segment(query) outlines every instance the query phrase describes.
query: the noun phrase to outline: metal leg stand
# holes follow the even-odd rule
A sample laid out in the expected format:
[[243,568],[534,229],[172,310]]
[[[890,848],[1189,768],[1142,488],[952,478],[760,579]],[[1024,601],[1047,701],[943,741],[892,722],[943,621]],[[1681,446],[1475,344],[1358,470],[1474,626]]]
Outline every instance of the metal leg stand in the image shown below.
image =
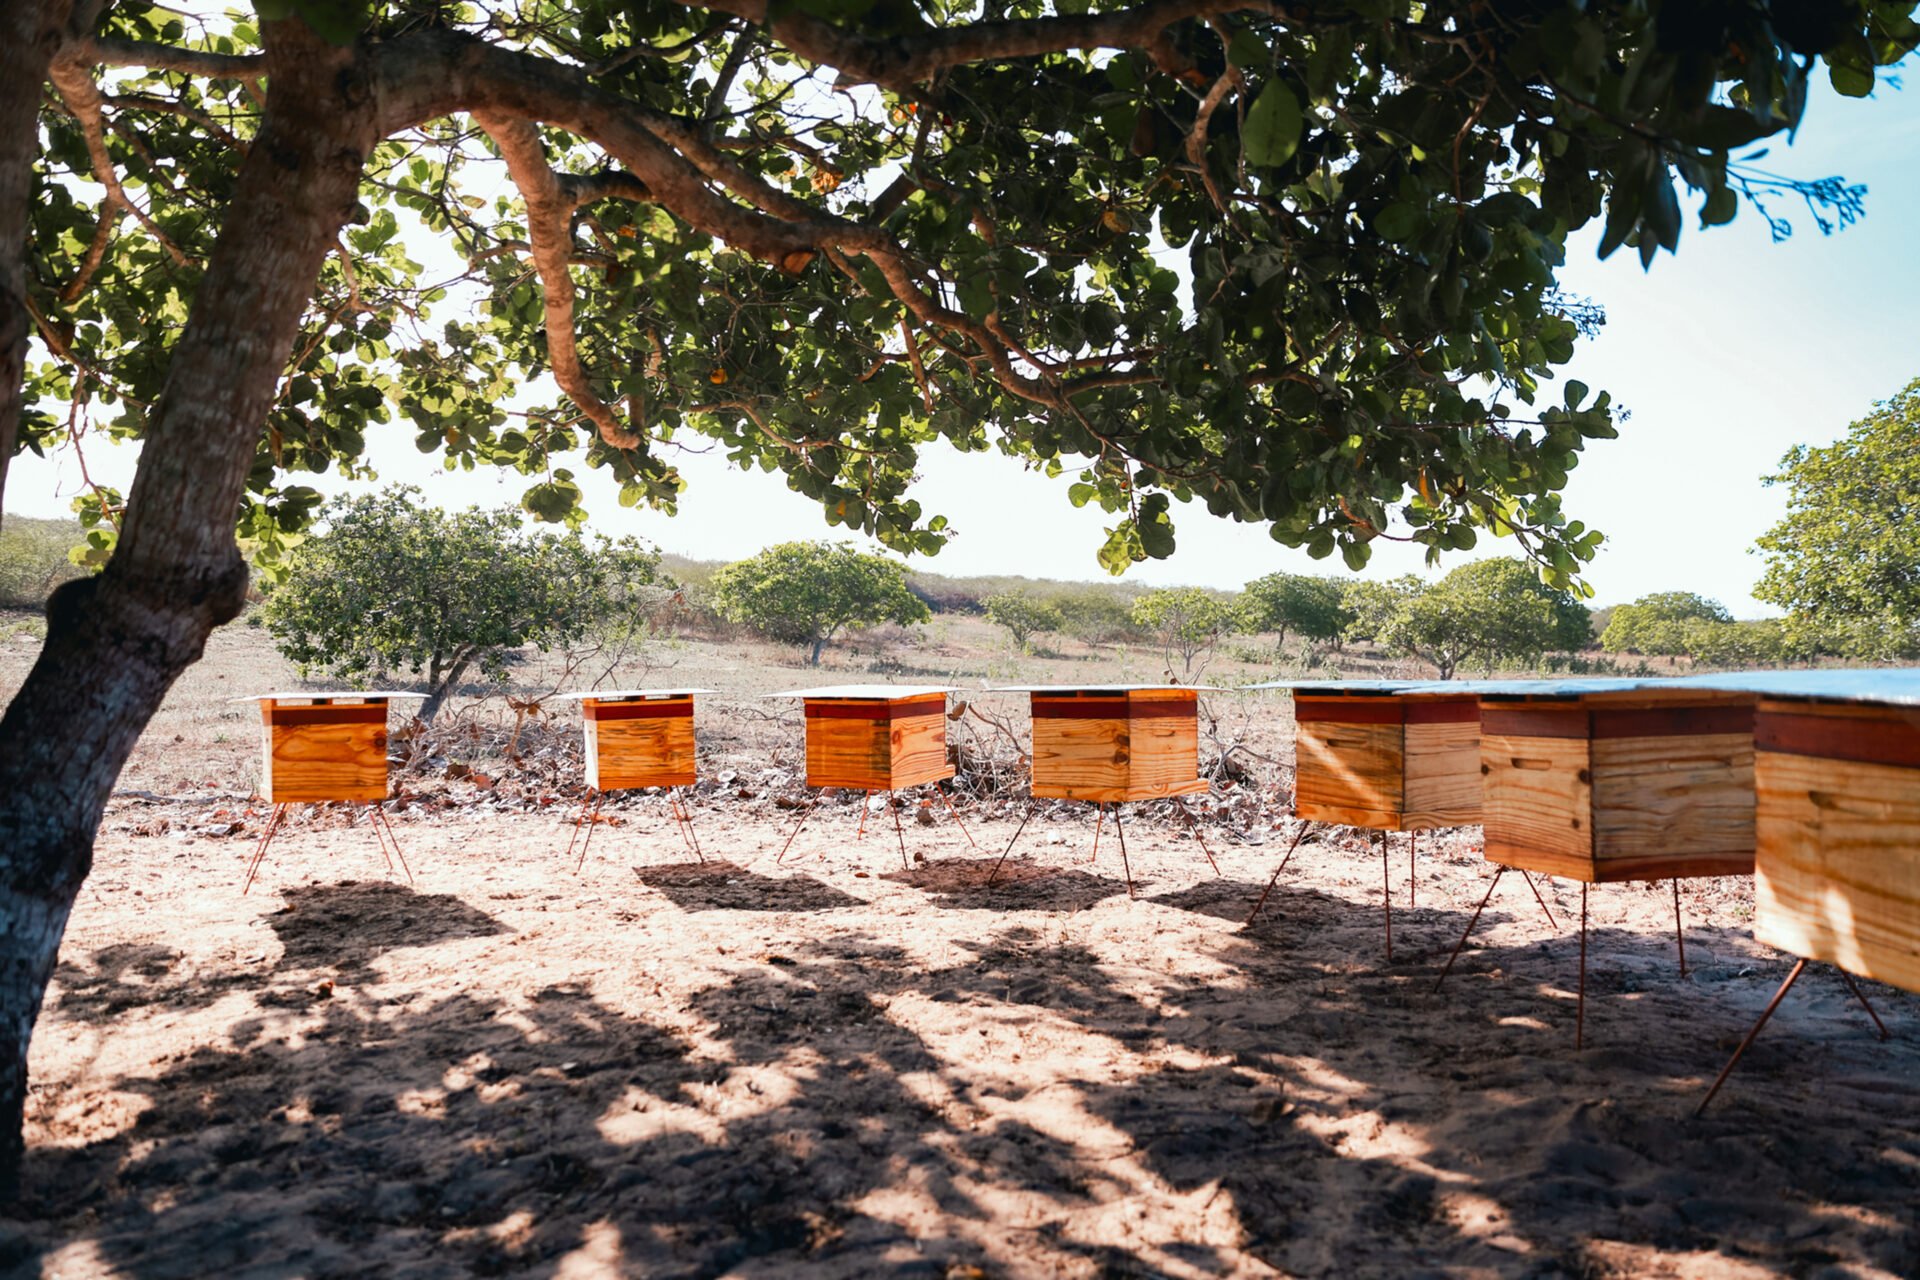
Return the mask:
[[1501,878],[1508,868],[1499,866],[1481,902],[1477,907],[1434,987],[1436,993],[1440,990],[1486,906],[1490,900]]
[[1409,910],[1415,909],[1417,898],[1417,832],[1409,832]]
[[1549,922],[1550,926],[1557,932],[1558,928],[1557,921],[1552,914],[1538,888],[1526,871],[1522,869],[1516,869],[1525,881]]
[[1386,958],[1388,962],[1392,962],[1393,954],[1391,916],[1391,875],[1389,863],[1389,835],[1383,829],[1380,833],[1381,852],[1383,872],[1383,897],[1385,926]]
[[1223,876],[1213,855],[1207,845],[1198,822],[1185,803],[1184,799],[1177,798],[1174,803],[1185,820],[1194,838],[1199,844],[1209,863],[1218,878]]
[[1292,856],[1312,824],[1303,820],[1293,840],[1262,893],[1250,912],[1244,924],[1249,926],[1260,911]]
[[1741,1058],[1767,1023],[1786,994],[1800,976],[1808,961],[1804,958],[1800,958],[1721,1072],[1693,1115],[1696,1120],[1701,1116],[1717,1094]]
[[1131,875],[1120,810],[1116,804],[1115,811],[1115,826],[1123,864],[1123,870],[1130,899],[1135,898],[1135,890]]
[[1096,809],[1097,817],[1093,848],[1087,861],[1090,865],[1096,863],[1105,813],[1105,802],[1096,802]]
[[904,843],[904,833],[895,800],[894,792],[890,790],[887,794],[887,806],[892,815],[903,863],[903,869],[911,871],[911,866]]
[[1580,963],[1577,996],[1576,1037],[1576,1051],[1583,1049],[1584,1017],[1584,1004],[1586,977],[1588,918],[1587,903],[1589,884],[1582,881],[1582,892],[1580,936]]
[[370,803],[368,807],[368,823],[376,839],[376,843],[382,855],[389,875],[395,868],[394,862],[381,831],[377,813],[377,805]]
[[862,804],[856,836],[856,841],[863,840],[865,826],[869,812],[871,799],[875,793],[869,789],[866,793]]
[[576,818],[565,856],[572,856],[581,834],[581,828],[586,819],[588,813],[600,793],[597,789],[590,789],[588,793],[583,797],[581,809]]
[[1880,1018],[1871,1005],[1851,974],[1843,969],[1838,970],[1854,996],[1866,1011],[1878,1030],[1879,1037],[1883,1042],[1889,1038],[1889,1033]]
[[288,806],[285,801],[275,806],[268,823],[249,863],[243,886],[243,896],[248,892],[263,861],[267,848],[283,819],[284,814]]
[[819,793],[815,792],[805,807],[798,822],[789,836],[776,860],[776,865],[783,863],[785,857],[795,839],[811,814],[819,799]]
[[1022,820],[996,864],[986,883],[991,888],[1011,851],[1031,819],[1037,808],[1038,799],[1030,799],[1029,805]]
[[580,847],[580,854],[576,869],[577,874],[583,869],[599,814],[605,793],[596,790],[592,811],[586,819],[586,832]]
[[1677,877],[1673,880],[1673,891],[1680,976],[1684,979],[1688,974],[1685,952],[1684,927],[1682,919],[1679,892],[1679,881]]
[[700,846],[691,815],[691,803],[683,802],[676,793],[673,799],[674,811],[678,827],[683,839],[698,861],[702,863],[706,861],[703,851]]
[[979,846],[965,826],[952,799],[941,782],[935,782],[936,789],[946,803],[952,817],[968,840],[971,847],[978,850]]
[[392,845],[393,855],[398,859],[402,870],[407,876],[410,885],[414,885],[415,881],[392,827],[389,815],[376,803],[372,808],[379,824],[385,828],[387,841]]

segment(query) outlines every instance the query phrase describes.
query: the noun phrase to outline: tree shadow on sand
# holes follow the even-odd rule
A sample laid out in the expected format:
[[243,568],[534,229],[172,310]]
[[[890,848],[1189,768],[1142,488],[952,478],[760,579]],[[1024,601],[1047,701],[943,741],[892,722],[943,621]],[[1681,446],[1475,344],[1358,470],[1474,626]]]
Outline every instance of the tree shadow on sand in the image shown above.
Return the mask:
[[771,912],[826,911],[863,905],[865,901],[807,875],[764,876],[728,861],[633,867],[640,882],[666,895],[676,906],[685,911],[738,910]]
[[[1675,1029],[1670,1043],[1615,1040],[1577,1055],[1563,1031],[1565,992],[1524,977],[1540,948],[1483,946],[1442,997],[1429,994],[1434,969],[1329,968],[1284,933],[1218,934],[1205,966],[1156,973],[1035,930],[1030,921],[990,919],[946,961],[929,965],[895,941],[849,930],[785,945],[782,962],[738,971],[686,995],[672,1011],[701,1038],[615,1008],[585,984],[555,984],[520,1002],[468,994],[382,999],[352,988],[313,1008],[297,1037],[250,1013],[220,1043],[109,1084],[147,1104],[131,1128],[83,1147],[32,1153],[32,1198],[0,1265],[30,1276],[57,1243],[82,1238],[102,1267],[143,1279],[223,1273],[559,1275],[563,1261],[645,1276],[1063,1274],[1265,1273],[1396,1275],[1431,1269],[1536,1275],[1661,1272],[1704,1250],[1794,1274],[1837,1263],[1912,1275],[1920,1261],[1920,1231],[1909,1212],[1920,1183],[1920,1120],[1860,1089],[1814,1094],[1799,1083],[1864,1075],[1913,1080],[1915,1048],[1871,1043],[1820,983],[1744,1069],[1738,1096],[1697,1126],[1680,1119],[1776,975],[1729,976],[1708,996],[1679,983],[1595,998],[1594,1007],[1650,998]],[[401,901],[340,895],[290,929],[341,976],[404,935]],[[1659,940],[1596,930],[1597,972],[1658,968]],[[1364,933],[1379,912],[1332,898],[1288,902],[1282,918]],[[62,1018],[127,997],[127,983],[65,991]],[[247,980],[260,996],[313,975],[285,965]],[[1886,997],[1881,1011],[1911,1036],[1917,1002]],[[1047,1056],[1043,1079],[1007,1069],[1036,1043]],[[1458,932],[1465,915],[1434,909],[1430,926]],[[1589,1007],[1595,1040],[1618,1009]],[[325,952],[307,932],[323,919],[335,936]],[[485,927],[475,911],[454,936]]]

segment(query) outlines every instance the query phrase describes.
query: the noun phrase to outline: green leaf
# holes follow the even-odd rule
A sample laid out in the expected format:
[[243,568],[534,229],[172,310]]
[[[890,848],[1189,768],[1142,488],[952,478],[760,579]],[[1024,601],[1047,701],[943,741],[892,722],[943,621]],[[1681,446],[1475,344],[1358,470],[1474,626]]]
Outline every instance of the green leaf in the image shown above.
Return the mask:
[[1425,220],[1420,210],[1409,204],[1394,203],[1386,206],[1374,219],[1373,227],[1376,233],[1390,242],[1401,243],[1413,238],[1422,228]]
[[1292,158],[1300,144],[1304,123],[1300,103],[1288,86],[1278,79],[1269,79],[1248,109],[1242,137],[1244,153],[1249,163],[1265,167],[1279,167]]

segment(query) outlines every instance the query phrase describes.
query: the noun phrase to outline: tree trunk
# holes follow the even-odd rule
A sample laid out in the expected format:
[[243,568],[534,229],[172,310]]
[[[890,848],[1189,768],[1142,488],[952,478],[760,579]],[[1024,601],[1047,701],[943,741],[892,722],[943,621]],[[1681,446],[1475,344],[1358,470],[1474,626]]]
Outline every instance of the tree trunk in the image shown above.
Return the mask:
[[417,716],[423,724],[430,724],[441,709],[445,701],[455,690],[464,674],[469,669],[476,652],[470,647],[460,651],[446,668],[444,678],[439,675],[440,665],[436,658],[434,665],[434,673],[430,678],[428,695]]
[[100,575],[64,585],[49,601],[47,638],[37,662],[0,721],[0,1195],[11,1196],[19,1181],[28,1046],[72,902],[90,869],[94,835],[114,779],[176,676],[199,657],[211,629],[239,614],[248,576],[234,540],[234,518],[265,418],[323,261],[351,213],[362,167],[375,141],[375,102],[354,50],[328,47],[296,19],[265,24],[269,95],[262,126],[242,165],[229,209],[150,423],[117,551]]
[[24,365],[32,327],[26,305],[26,247],[32,202],[33,166],[39,150],[38,116],[51,58],[59,44],[71,6],[70,0],[10,0],[0,6],[0,511],[4,510],[5,483],[9,462],[16,450],[22,413]]
[[819,666],[822,652],[827,642],[827,637],[818,635],[812,639],[809,660],[809,666]]

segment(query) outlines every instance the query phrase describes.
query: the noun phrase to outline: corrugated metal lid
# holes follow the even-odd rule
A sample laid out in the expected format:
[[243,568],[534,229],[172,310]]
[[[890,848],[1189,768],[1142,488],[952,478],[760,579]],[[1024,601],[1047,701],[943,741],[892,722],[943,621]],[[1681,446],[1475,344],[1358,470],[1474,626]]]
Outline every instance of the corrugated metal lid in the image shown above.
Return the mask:
[[782,691],[763,695],[769,698],[830,698],[895,700],[953,692],[952,686],[920,686],[869,684],[854,684]]
[[350,690],[329,691],[319,690],[300,690],[296,691],[276,691],[230,698],[226,702],[304,699],[331,699],[354,698],[369,700],[404,698],[424,699],[427,694],[413,691],[372,691]]
[[548,700],[557,701],[569,701],[589,699],[616,700],[625,699],[678,697],[713,693],[717,691],[701,688],[657,688],[657,689],[573,691],[551,695]]
[[1678,685],[1789,698],[1812,698],[1907,706],[1920,705],[1920,668],[1779,670],[1721,673],[1687,677],[1671,682]]

